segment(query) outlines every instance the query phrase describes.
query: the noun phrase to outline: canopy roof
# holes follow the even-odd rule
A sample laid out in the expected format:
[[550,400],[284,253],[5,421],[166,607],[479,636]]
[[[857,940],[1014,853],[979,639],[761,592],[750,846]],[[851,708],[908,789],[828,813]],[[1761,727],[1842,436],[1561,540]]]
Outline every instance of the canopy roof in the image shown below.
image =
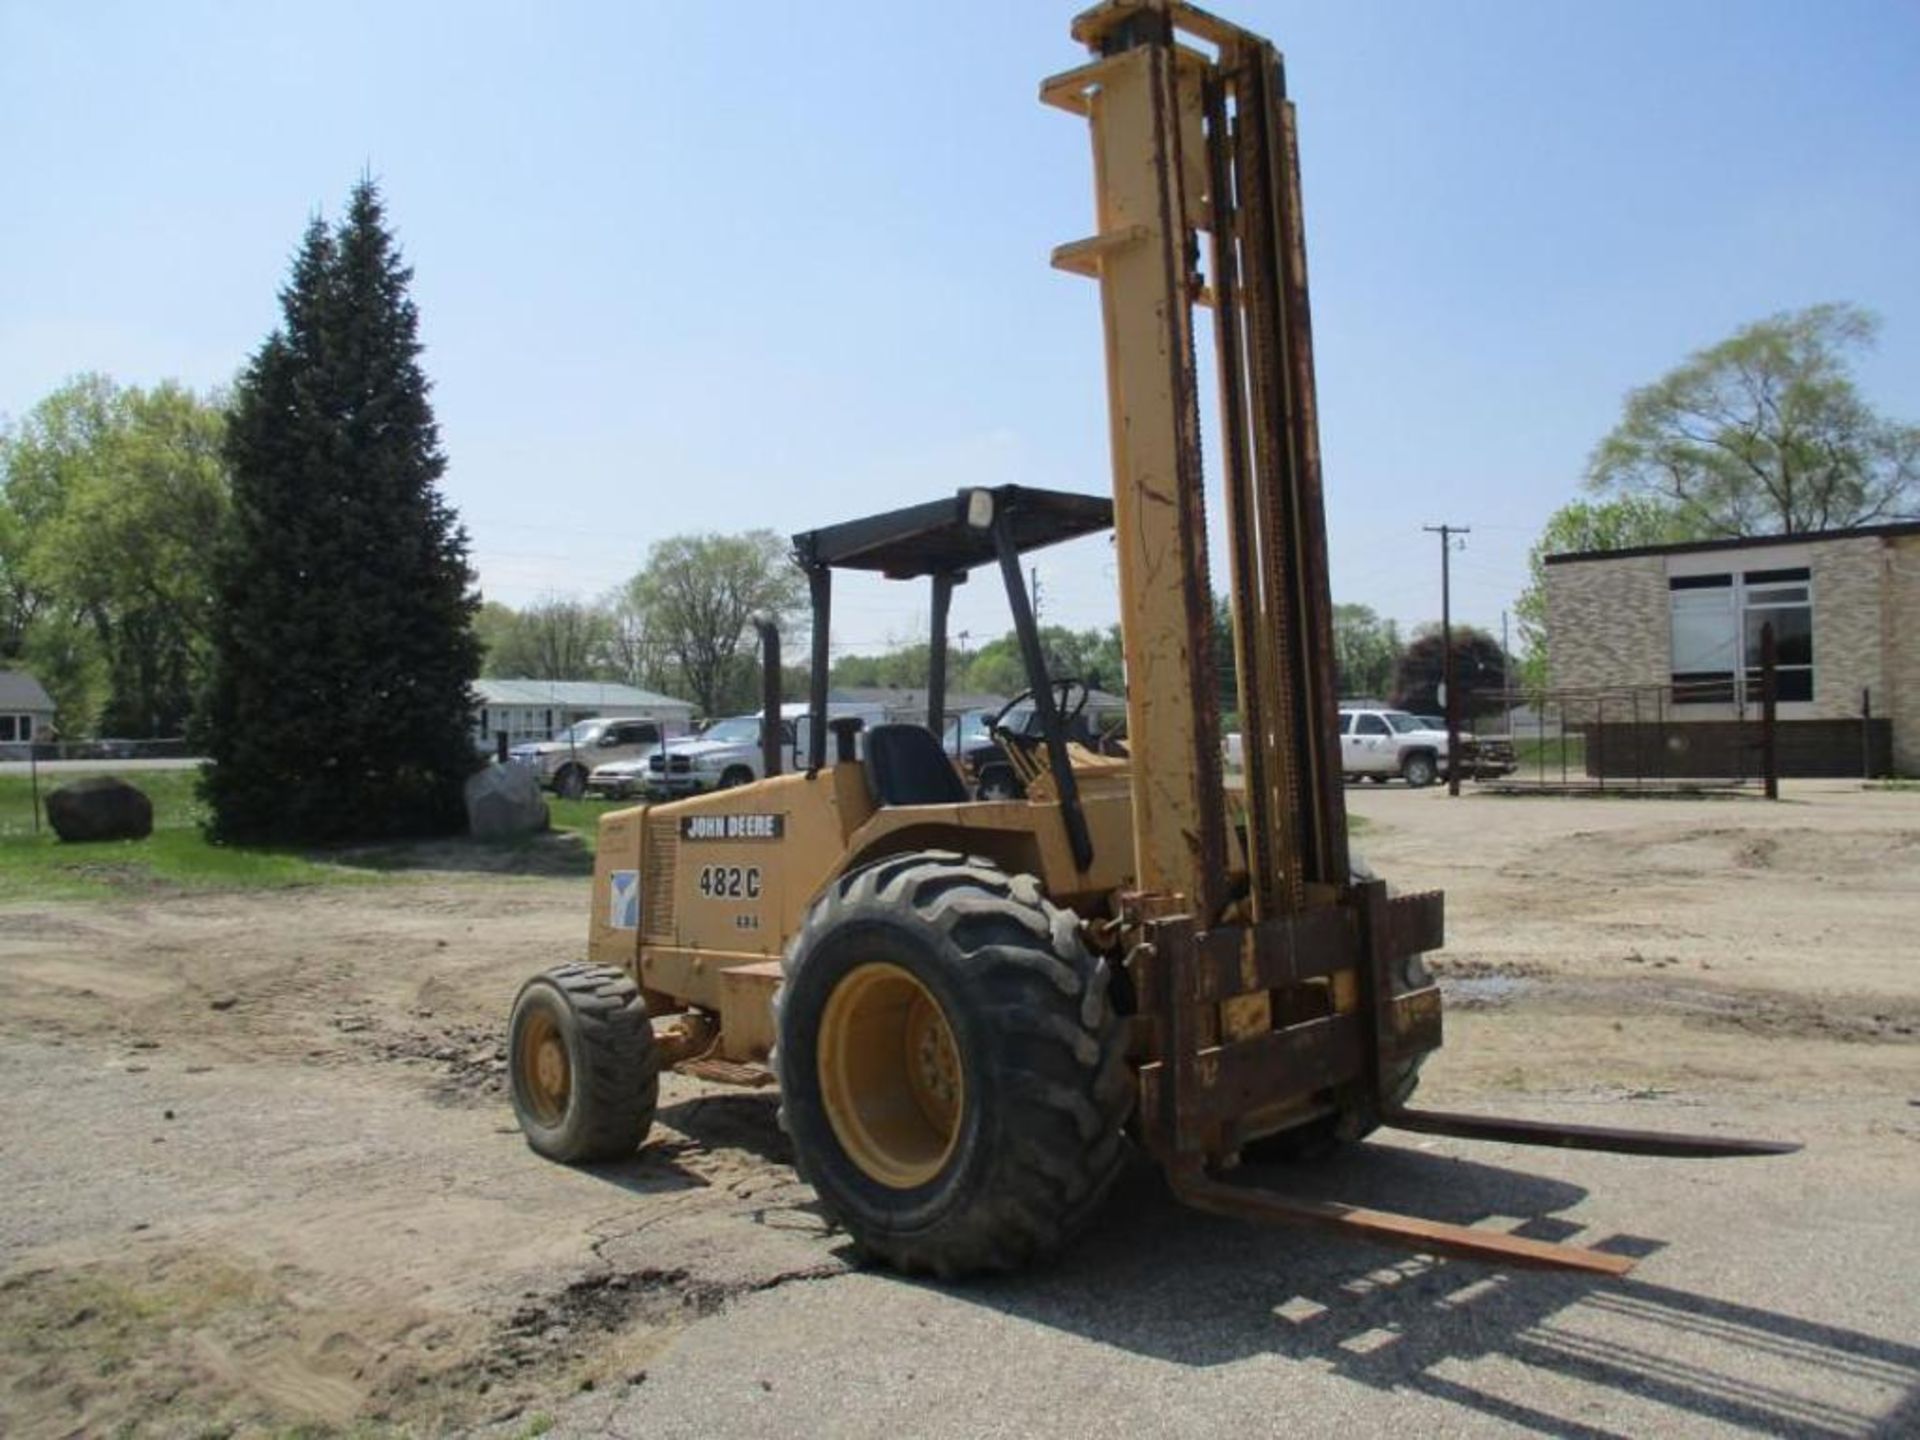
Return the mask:
[[[996,517],[1010,527],[1015,548],[1021,553],[1113,528],[1113,507],[1110,498],[1008,485],[962,489],[954,496],[794,535],[794,557],[807,568],[819,566],[875,571],[895,580],[967,571],[998,559],[991,520]],[[976,496],[991,497],[990,516],[970,515]]]

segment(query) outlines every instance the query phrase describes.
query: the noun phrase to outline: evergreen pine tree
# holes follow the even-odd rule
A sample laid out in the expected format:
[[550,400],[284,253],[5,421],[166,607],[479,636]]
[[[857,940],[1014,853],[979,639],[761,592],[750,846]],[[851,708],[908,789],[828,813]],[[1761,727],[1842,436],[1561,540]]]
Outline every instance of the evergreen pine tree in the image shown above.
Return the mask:
[[219,602],[203,740],[212,762],[203,785],[213,835],[230,841],[304,843],[450,832],[464,825],[462,785],[477,759],[467,726],[480,652],[470,624],[477,606],[463,528],[436,488],[445,466],[422,369],[410,275],[387,229],[377,187],[367,179],[354,188],[345,220],[331,233],[319,217],[310,224],[281,300],[284,321],[251,359],[234,394],[227,443],[234,501],[218,559]]

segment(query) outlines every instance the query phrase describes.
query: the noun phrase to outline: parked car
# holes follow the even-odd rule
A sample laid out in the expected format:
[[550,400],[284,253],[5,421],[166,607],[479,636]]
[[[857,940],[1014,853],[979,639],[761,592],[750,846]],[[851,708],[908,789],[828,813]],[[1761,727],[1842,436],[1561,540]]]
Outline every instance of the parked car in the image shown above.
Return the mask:
[[[761,714],[755,712],[713,721],[696,737],[675,741],[647,758],[646,793],[656,798],[675,798],[750,783],[762,778]],[[795,702],[782,707],[780,723],[783,767],[789,770],[805,768],[810,754],[810,716],[807,704]],[[828,706],[828,721],[855,719],[861,728],[885,722],[883,707],[836,704]]]
[[587,793],[595,798],[626,799],[645,794],[650,776],[650,760],[654,755],[664,753],[675,742],[669,741],[638,756],[597,765],[590,772],[586,783]]
[[[1430,785],[1447,773],[1449,742],[1444,720],[1388,708],[1361,708],[1342,705],[1340,729],[1343,773],[1349,778],[1363,777],[1380,784],[1398,775],[1415,788]],[[1497,736],[1481,739],[1463,731],[1459,737],[1462,777],[1485,778],[1509,773],[1516,767],[1511,742]]]
[[1443,774],[1448,748],[1448,738],[1444,727],[1434,730],[1410,712],[1392,709],[1352,709],[1343,707],[1339,715],[1343,774],[1350,778],[1363,776],[1379,783],[1398,775],[1415,788],[1430,785]]
[[509,750],[509,759],[532,768],[539,783],[562,797],[572,799],[585,795],[592,771],[614,761],[644,759],[670,740],[669,723],[650,718],[606,717],[578,721],[547,741],[520,744]]
[[[1484,735],[1462,728],[1459,739],[1463,778],[1484,779],[1510,774],[1518,766],[1511,738],[1504,735]],[[1415,718],[1428,728],[1444,734],[1448,728],[1445,716],[1418,713]]]

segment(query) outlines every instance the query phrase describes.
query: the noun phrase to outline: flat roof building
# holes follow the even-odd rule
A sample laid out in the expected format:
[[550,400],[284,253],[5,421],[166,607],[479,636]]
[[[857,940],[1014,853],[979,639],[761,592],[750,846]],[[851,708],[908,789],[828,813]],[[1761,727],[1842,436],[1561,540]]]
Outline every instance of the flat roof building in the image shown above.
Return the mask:
[[[1771,624],[1776,646],[1776,698],[1782,775],[1859,776],[1865,771],[1920,774],[1920,522],[1820,532],[1546,556],[1549,681],[1556,695],[1641,694],[1658,707],[1665,749],[1688,749],[1700,774],[1718,774],[1741,725],[1758,717],[1763,629]],[[1616,704],[1609,725],[1646,727],[1645,713],[1630,717]]]

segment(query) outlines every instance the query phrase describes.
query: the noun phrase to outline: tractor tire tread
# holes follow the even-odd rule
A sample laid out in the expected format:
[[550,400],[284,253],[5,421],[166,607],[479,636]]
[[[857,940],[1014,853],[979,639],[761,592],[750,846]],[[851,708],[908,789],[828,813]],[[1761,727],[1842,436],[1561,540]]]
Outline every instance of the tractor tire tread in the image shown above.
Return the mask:
[[586,1050],[586,1064],[576,1072],[575,1084],[583,1083],[587,1118],[566,1159],[570,1163],[591,1163],[622,1159],[633,1154],[649,1129],[658,1106],[660,1061],[645,1003],[636,983],[623,970],[571,961],[549,970],[529,984],[545,980],[561,992],[571,1009]]
[[[832,1195],[832,1183],[802,1145],[796,1146],[797,1165],[831,1215],[850,1230],[859,1249],[905,1272],[949,1276],[1019,1269],[1064,1247],[1104,1199],[1125,1160],[1122,1126],[1133,1099],[1121,1020],[1110,1002],[1108,961],[1079,944],[1076,917],[1050,903],[1030,876],[1010,876],[988,861],[948,852],[922,852],[883,860],[846,875],[828,889],[786,951],[783,982],[775,997],[776,1031],[783,1033],[788,997],[817,939],[845,919],[888,910],[937,945],[961,976],[994,1038],[998,1084],[1013,1103],[1000,1106],[990,1182],[962,1208],[922,1233],[898,1234],[855,1229]],[[785,1108],[795,1088],[782,1070],[785,1045],[777,1045],[772,1060],[782,1082],[782,1125],[792,1130]]]

